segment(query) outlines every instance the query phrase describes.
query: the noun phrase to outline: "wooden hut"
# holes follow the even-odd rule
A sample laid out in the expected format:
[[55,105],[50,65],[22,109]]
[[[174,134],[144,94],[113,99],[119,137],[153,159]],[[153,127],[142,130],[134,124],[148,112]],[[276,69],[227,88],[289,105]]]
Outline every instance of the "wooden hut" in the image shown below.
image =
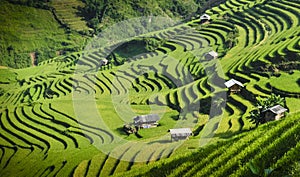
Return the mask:
[[188,139],[188,137],[192,135],[192,132],[190,128],[179,128],[177,129],[171,129],[169,130],[171,135],[171,140],[175,140]]
[[284,114],[287,110],[287,109],[279,105],[275,105],[275,106],[269,108],[262,112],[263,114],[263,115],[265,122],[276,120],[278,120],[282,118],[283,116],[284,118]]
[[146,128],[157,127],[158,123],[158,122],[160,119],[159,115],[155,114],[151,114],[147,115],[140,115],[133,118],[133,120],[134,126],[135,126],[139,128]]
[[200,22],[205,23],[203,22],[207,22],[211,20],[211,18],[208,14],[204,14],[200,16]]
[[104,66],[108,64],[110,62],[106,59],[102,59],[100,62],[100,66]]
[[244,87],[244,85],[240,82],[234,79],[230,79],[230,80],[224,83],[227,88],[229,88],[229,92],[232,93],[236,93],[240,92],[242,87]]
[[218,53],[214,51],[209,51],[211,52],[206,53],[204,56],[206,60],[210,60],[218,58]]

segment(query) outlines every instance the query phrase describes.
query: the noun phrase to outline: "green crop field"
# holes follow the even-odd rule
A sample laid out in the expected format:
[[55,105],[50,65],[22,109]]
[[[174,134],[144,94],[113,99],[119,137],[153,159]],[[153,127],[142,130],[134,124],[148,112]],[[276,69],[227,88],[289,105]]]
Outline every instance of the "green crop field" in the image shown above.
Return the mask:
[[78,31],[88,31],[89,29],[85,21],[84,22],[84,17],[79,15],[80,13],[80,8],[84,7],[84,3],[82,1],[78,0],[70,0],[66,1],[54,0],[49,3],[51,7],[55,8],[54,9],[54,12],[58,18],[59,18],[62,23],[67,25],[67,26],[73,30]]
[[[205,11],[212,19],[208,22],[202,23],[199,18],[194,17],[180,24],[148,17],[139,24],[134,21],[125,21],[128,25],[121,23],[103,32],[101,38],[89,38],[90,45],[83,50],[60,55],[56,55],[33,66],[21,69],[6,67],[0,67],[0,176],[176,176],[300,176],[299,106],[300,100],[300,2],[296,0],[289,1],[257,0],[228,0]],[[84,20],[77,13],[78,8],[84,6],[81,1],[69,0],[64,4],[54,0],[49,3],[54,9],[57,18],[71,29],[70,33],[64,28],[58,25],[50,11],[5,2],[0,5],[0,19],[3,26],[0,30],[1,46],[5,46],[4,50],[11,45],[17,46],[29,52],[35,51],[36,45],[50,47],[58,42],[71,44],[52,49],[59,50],[63,47],[79,46],[75,43],[84,43],[85,38],[77,33],[88,29]],[[288,110],[285,119],[266,123],[257,127],[247,118],[255,107],[257,97],[268,97],[273,93],[285,99],[285,106]],[[141,129],[135,134],[127,134],[123,130],[124,125],[133,122],[133,116],[157,113],[160,117],[159,126]],[[172,141],[168,129],[190,127],[194,134],[186,140]],[[230,94],[223,83],[230,79],[235,79],[243,83],[244,87],[238,94]],[[205,54],[213,50],[219,54],[216,59],[207,59]],[[24,22],[16,26],[8,26],[17,23],[17,18],[22,18]],[[150,26],[148,32],[146,27],[152,22],[164,27]],[[29,15],[31,25],[27,25],[24,14]],[[21,34],[14,37],[6,34],[14,34],[19,30]],[[146,31],[137,36],[132,35],[137,31]],[[2,18],[9,12],[10,20]],[[110,62],[106,65],[102,65],[106,58]],[[10,12],[16,8],[19,13]],[[26,41],[21,44],[16,41]],[[93,39],[100,40],[93,43]]]

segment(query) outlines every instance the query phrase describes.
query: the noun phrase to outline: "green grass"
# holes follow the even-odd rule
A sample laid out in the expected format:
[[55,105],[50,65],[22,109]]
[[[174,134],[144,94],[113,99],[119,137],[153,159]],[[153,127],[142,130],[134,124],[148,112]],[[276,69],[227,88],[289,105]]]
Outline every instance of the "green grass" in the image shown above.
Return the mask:
[[[56,56],[56,52],[61,50],[70,51],[79,50],[84,42],[84,37],[74,33],[67,34],[64,28],[62,28],[54,18],[50,10],[45,10],[19,5],[15,5],[3,0],[0,7],[1,12],[0,15],[0,21],[1,27],[0,31],[1,41],[0,43],[2,56],[0,61],[2,65],[13,67],[19,67],[23,68],[29,66],[30,61],[29,54],[33,52],[41,52],[39,62]],[[26,58],[21,58],[21,61],[17,61],[17,65],[13,63],[13,59],[17,54],[21,54],[28,57]],[[29,64],[25,65],[20,62],[23,61]],[[6,50],[10,47],[11,51]]]
[[286,73],[282,71],[280,77],[272,77],[270,81],[270,84],[274,87],[278,89],[293,93],[299,93],[300,91],[298,82],[299,78],[299,76],[300,72],[297,70],[295,70],[293,74]]

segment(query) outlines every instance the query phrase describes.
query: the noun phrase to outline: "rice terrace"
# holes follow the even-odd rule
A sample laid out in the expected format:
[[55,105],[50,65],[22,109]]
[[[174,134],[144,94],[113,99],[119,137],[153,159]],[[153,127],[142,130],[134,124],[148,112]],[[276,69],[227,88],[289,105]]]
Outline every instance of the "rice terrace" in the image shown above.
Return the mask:
[[159,1],[133,0],[125,1],[108,0],[1,0],[0,12],[0,176],[6,177],[37,176],[73,176],[77,177],[112,176],[210,176],[214,177],[241,176],[300,177],[300,0],[172,0]]

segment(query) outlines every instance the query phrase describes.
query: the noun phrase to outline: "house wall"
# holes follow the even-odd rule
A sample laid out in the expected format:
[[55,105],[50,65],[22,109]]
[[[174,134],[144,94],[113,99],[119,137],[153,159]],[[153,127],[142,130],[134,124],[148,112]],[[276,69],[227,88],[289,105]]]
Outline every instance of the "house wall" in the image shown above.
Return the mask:
[[277,120],[281,119],[284,115],[284,113],[280,114],[279,114],[275,116],[275,120]]
[[137,126],[141,128],[148,128],[157,127],[158,123],[154,122],[156,123],[147,123],[139,124],[135,124],[135,126]]
[[238,85],[236,84],[231,87],[230,88],[230,92],[232,93],[236,93],[241,91],[241,87]]
[[171,139],[177,140],[188,139],[190,135],[191,137],[191,134],[171,134]]
[[206,60],[211,60],[216,58],[209,54],[206,54],[205,57]]
[[276,115],[273,113],[269,111],[265,113],[265,120],[266,122],[275,120]]
[[265,113],[265,120],[266,122],[270,121],[279,120],[284,116],[284,113],[280,114],[275,114],[269,111]]

